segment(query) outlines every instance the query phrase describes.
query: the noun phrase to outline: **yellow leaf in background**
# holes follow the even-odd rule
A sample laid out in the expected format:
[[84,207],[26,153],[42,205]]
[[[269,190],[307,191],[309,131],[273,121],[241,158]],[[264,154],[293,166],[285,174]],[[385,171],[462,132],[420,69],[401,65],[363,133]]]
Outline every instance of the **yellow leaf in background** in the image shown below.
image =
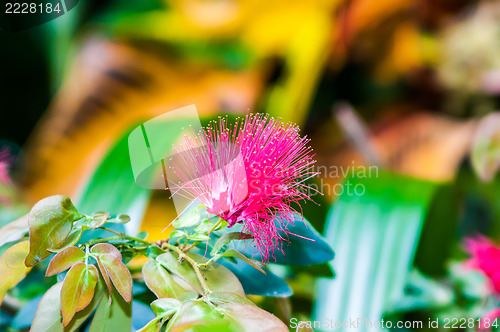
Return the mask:
[[0,275],[2,279],[0,283],[0,303],[1,303],[7,291],[19,283],[27,274],[32,269],[25,266],[24,262],[29,250],[29,241],[24,241],[19,243],[18,243],[8,249],[0,258]]
[[66,82],[30,138],[25,161],[24,193],[30,202],[54,194],[64,193],[73,196],[82,181],[91,174],[102,157],[117,138],[133,126],[173,109],[190,104],[197,104],[199,116],[211,114],[215,115],[226,109],[244,112],[253,107],[262,86],[262,73],[258,70],[247,70],[239,72],[209,67],[197,64],[186,65],[149,49],[139,49],[125,43],[91,39],[85,42]]
[[471,155],[473,168],[480,178],[482,180],[486,182],[491,181],[500,169],[500,113],[492,113],[480,120],[474,139]]
[[[374,148],[377,155],[381,161],[381,168],[391,170],[401,174],[433,181],[445,182],[453,179],[461,162],[467,156],[477,124],[475,120],[461,121],[446,117],[421,112],[390,120],[383,119],[373,125],[374,130],[370,137],[370,141]],[[347,172],[366,166],[370,166],[358,150],[352,146],[345,144],[340,146],[332,140],[317,140],[313,137],[312,142],[316,144],[314,148],[318,156],[318,165],[320,172],[320,187],[328,198],[333,199],[337,196],[331,188],[343,180],[342,171]],[[332,124],[326,124],[324,128],[318,130],[318,134],[337,132],[331,128]],[[374,169],[371,176],[378,176]]]

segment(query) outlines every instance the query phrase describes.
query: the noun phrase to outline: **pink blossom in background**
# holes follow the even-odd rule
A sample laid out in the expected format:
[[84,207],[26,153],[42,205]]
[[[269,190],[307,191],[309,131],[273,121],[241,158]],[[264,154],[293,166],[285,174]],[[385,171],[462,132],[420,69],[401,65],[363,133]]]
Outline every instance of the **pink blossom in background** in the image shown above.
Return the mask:
[[498,294],[500,294],[500,247],[495,246],[489,239],[483,236],[479,236],[475,238],[468,238],[465,242],[465,249],[471,256],[470,260],[467,262],[467,266],[482,271],[488,278],[494,291]]
[[492,330],[492,326],[496,320],[496,324],[500,324],[500,313],[500,308],[495,308],[482,317],[480,321],[480,325],[477,329],[482,331],[486,330]]
[[[177,187],[171,188],[173,195],[180,195],[199,202],[207,207],[207,211],[220,217],[227,221],[230,227],[241,222],[244,226],[243,231],[252,234],[256,245],[262,255],[263,261],[267,261],[276,249],[280,250],[283,239],[279,233],[279,229],[287,233],[287,224],[294,221],[292,214],[300,210],[300,201],[310,200],[311,190],[303,181],[318,174],[313,171],[314,155],[308,144],[310,140],[300,136],[298,127],[293,124],[286,124],[262,114],[248,116],[242,121],[238,121],[233,125],[228,125],[225,118],[213,123],[187,144],[191,147],[172,163],[176,175],[180,181]],[[277,215],[282,217],[278,228],[274,221]]]
[[[489,239],[483,236],[477,236],[479,237],[465,239],[465,249],[472,257],[465,263],[468,267],[479,270],[488,277],[493,292],[500,296],[500,247],[495,246]],[[486,315],[481,318],[480,322],[479,330],[491,330],[491,325],[496,319],[500,317],[500,308],[495,308],[487,313]],[[489,324],[485,324],[485,320],[488,320]]]
[[10,157],[9,151],[5,148],[1,149],[0,150],[0,182],[5,183],[10,183],[10,178],[8,174],[8,170]]

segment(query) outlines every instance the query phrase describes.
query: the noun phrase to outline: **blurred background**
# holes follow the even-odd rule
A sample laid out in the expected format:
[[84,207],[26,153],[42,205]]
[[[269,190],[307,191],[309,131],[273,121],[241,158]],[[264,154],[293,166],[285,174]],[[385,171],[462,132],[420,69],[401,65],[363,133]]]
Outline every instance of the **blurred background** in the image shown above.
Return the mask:
[[[64,14],[44,24],[13,32],[14,23],[3,16],[4,28],[0,33],[0,110],[0,223],[4,225],[26,213],[34,202],[53,194],[69,195],[83,212],[94,212],[89,196],[104,210],[121,209],[134,217],[129,232],[147,231],[151,240],[166,238],[165,228],[176,215],[167,193],[142,191],[135,195],[125,135],[142,122],[179,107],[195,104],[204,123],[221,115],[232,117],[260,111],[298,124],[309,138],[317,155],[319,178],[310,181],[325,193],[304,206],[304,215],[332,244],[336,256],[329,269],[290,268],[275,272],[284,276],[294,293],[291,299],[255,297],[255,301],[287,322],[293,317],[304,320],[364,318],[373,320],[418,321],[448,317],[479,319],[499,307],[499,297],[492,285],[494,272],[469,266],[464,240],[482,233],[493,241],[500,239],[500,115],[496,112],[500,105],[500,2],[492,0],[267,0],[81,0]],[[19,307],[45,292],[44,284],[17,287]],[[16,321],[16,310],[6,311],[2,322],[12,330],[22,330],[28,323]],[[347,191],[349,182],[360,190],[354,194]],[[495,250],[496,261],[500,267],[500,254]]]

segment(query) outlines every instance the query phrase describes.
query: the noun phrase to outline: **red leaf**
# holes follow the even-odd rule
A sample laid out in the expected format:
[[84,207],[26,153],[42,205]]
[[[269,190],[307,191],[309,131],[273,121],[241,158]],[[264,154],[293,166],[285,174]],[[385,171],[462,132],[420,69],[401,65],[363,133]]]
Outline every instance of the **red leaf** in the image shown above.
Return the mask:
[[123,264],[122,260],[111,254],[100,254],[100,260],[114,285],[117,290],[125,301],[130,302],[132,298],[132,280],[131,275],[127,267]]
[[85,253],[77,247],[70,247],[63,250],[56,255],[54,257],[51,261],[48,267],[46,272],[46,276],[51,276],[62,272],[68,269],[77,263],[85,261]]
[[114,256],[120,260],[121,262],[122,258],[120,251],[117,248],[110,244],[106,243],[101,243],[94,245],[91,250],[92,253],[97,254],[109,254]]
[[98,271],[94,265],[88,265],[86,268],[85,275],[82,286],[81,294],[76,311],[80,311],[87,307],[94,297],[94,293],[95,289],[98,279]]
[[102,262],[100,258],[100,256],[99,255],[96,259],[99,267],[99,269],[107,287],[109,292],[109,299],[108,303],[110,304],[112,299],[112,285],[106,269]]
[[83,283],[84,275],[85,277],[86,265],[83,263],[76,263],[70,270],[65,277],[61,291],[61,306],[63,318],[63,326],[67,326],[73,317],[77,310],[80,299]]

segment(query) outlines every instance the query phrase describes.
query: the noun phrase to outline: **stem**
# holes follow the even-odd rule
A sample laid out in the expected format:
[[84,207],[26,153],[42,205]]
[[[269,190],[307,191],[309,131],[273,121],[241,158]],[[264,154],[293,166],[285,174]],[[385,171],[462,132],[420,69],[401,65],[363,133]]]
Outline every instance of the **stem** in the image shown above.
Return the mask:
[[219,219],[215,224],[209,231],[208,233],[209,235],[224,221],[223,219],[219,217]]
[[124,239],[120,236],[116,236],[112,237],[102,238],[92,240],[86,243],[87,246],[90,246],[97,243],[107,242],[109,241],[120,240]]
[[145,240],[130,236],[123,233],[121,233],[105,227],[100,227],[98,228],[115,234],[121,237],[122,238],[128,239],[140,243],[148,245],[149,246],[154,244],[150,242]]
[[189,251],[191,249],[200,243],[200,241],[197,241],[192,243],[188,246],[183,248],[182,251],[185,252]]
[[[183,251],[178,247],[174,246],[167,242],[162,244],[169,249],[178,253],[180,257],[186,260],[193,268],[205,293],[208,294],[212,293],[206,282],[200,269],[199,264],[190,257]],[[105,227],[100,227],[98,228],[112,233],[118,235],[118,237],[114,237],[105,239],[98,239],[101,241],[112,239],[123,239],[123,238],[138,242],[150,246],[155,244],[148,241],[144,240],[121,233]]]
[[85,265],[88,265],[89,251],[89,245],[86,245],[85,252],[86,250],[85,259]]
[[163,245],[169,249],[178,253],[180,257],[186,260],[193,268],[205,293],[208,294],[212,293],[212,292],[206,283],[206,282],[200,269],[200,265],[179,248],[168,243],[164,243]]

